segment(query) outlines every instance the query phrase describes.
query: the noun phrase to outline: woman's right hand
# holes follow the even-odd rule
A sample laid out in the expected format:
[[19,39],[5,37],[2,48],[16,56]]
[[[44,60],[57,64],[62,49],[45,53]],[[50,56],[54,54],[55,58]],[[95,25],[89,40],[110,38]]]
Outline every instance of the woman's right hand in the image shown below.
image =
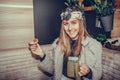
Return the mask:
[[44,54],[39,44],[38,43],[38,39],[34,39],[33,41],[29,42],[29,49],[33,55],[34,54],[40,56],[41,58],[45,55]]

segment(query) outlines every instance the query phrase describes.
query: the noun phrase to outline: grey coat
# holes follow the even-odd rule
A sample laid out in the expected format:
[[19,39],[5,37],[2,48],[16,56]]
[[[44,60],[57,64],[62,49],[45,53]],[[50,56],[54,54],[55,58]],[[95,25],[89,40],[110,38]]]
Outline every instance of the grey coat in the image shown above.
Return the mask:
[[[100,80],[102,73],[102,64],[101,62],[102,58],[101,60],[102,56],[102,48],[101,44],[94,39],[93,39],[89,37],[87,37],[82,43],[82,54],[80,60],[83,64],[84,63],[89,66],[89,67],[92,71],[92,78],[91,80]],[[49,51],[49,53],[46,53],[46,55],[45,59],[41,62],[39,64],[39,68],[41,68],[41,69],[46,71],[54,75],[53,80],[61,80],[62,73],[63,63],[63,53],[61,52],[60,45],[59,47],[56,43],[57,40],[55,40],[52,45],[53,49],[54,50]],[[89,80],[91,79],[89,79],[85,77],[84,76],[84,80]]]

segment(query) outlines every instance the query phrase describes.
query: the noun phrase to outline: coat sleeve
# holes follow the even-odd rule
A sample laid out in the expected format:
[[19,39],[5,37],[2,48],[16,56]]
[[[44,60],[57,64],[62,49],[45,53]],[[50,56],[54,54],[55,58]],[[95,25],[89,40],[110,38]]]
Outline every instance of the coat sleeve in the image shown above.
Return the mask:
[[89,66],[92,72],[92,80],[100,80],[100,79],[102,75],[102,47],[100,43],[96,41],[92,41],[89,45],[89,48],[93,55],[93,57],[90,57],[94,59],[93,62],[95,64],[89,65]]
[[53,48],[52,50],[44,52],[46,56],[45,56],[44,60],[40,61],[42,60],[38,60],[38,66],[39,70],[44,71],[42,72],[47,72],[51,74],[53,74],[53,69],[54,67],[53,66],[54,62],[52,58],[53,58]]
[[38,68],[42,71],[46,73],[46,72],[52,74],[53,74],[54,70],[54,55],[55,53],[54,52],[56,44],[56,42],[55,40],[51,46],[49,46],[53,49],[46,51],[42,51],[45,53],[45,57],[44,60],[41,61],[40,59],[38,63]]

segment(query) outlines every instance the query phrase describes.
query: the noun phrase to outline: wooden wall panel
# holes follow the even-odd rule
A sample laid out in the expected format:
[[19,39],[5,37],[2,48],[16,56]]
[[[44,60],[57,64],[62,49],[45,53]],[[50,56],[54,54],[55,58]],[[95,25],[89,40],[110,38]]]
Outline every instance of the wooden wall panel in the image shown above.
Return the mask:
[[[1,2],[0,0],[0,50],[3,49],[7,49],[18,48],[25,47],[29,46],[26,44],[32,39],[33,39],[34,34],[33,15],[33,10],[32,1],[29,0],[27,4],[27,1],[19,0],[18,1],[12,0],[14,1],[10,0],[11,1],[6,0],[2,0]],[[14,3],[16,4],[12,4],[12,2]],[[17,5],[17,3],[19,4],[21,5]],[[26,4],[28,5],[25,5]]]
[[[0,80],[40,80],[40,78],[46,75],[42,75],[42,72],[39,71],[37,67],[37,61],[31,57],[30,51],[29,51],[27,47],[28,47],[28,42],[34,38],[34,28],[33,11],[33,4],[32,0],[0,0]],[[40,76],[39,74],[41,74],[41,77]]]
[[33,3],[33,1],[31,0],[0,0],[0,4],[5,4],[5,5],[9,4],[14,5],[26,5],[24,6],[29,5],[31,6]]

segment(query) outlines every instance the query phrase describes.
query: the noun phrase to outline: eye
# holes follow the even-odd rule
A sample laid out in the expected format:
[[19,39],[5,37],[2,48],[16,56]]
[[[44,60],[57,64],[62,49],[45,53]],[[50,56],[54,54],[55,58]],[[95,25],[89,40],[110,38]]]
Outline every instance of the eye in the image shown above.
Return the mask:
[[65,26],[68,26],[68,23],[66,22],[62,24]]
[[78,23],[75,21],[70,22],[74,25]]

